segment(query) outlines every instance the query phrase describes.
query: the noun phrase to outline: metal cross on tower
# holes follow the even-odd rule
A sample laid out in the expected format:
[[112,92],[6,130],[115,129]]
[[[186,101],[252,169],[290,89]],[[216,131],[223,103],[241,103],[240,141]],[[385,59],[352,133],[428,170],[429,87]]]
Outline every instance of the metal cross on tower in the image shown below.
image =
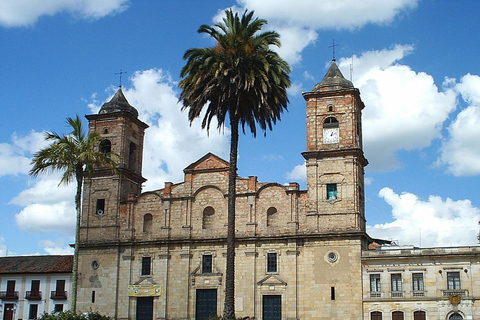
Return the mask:
[[128,72],[124,72],[121,68],[119,73],[115,73],[115,75],[119,75],[119,86],[121,89],[122,85],[122,74],[126,73]]
[[330,47],[329,45],[329,48],[332,48],[333,58],[332,60],[334,61],[336,60],[335,57],[335,47],[339,45],[337,44],[335,44],[335,40],[333,38],[333,43]]

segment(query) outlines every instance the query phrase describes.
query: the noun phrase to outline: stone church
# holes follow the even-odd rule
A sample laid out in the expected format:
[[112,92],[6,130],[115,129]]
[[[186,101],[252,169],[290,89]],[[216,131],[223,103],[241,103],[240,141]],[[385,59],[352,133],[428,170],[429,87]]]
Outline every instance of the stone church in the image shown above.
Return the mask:
[[[368,162],[364,156],[362,145],[362,110],[364,106],[358,89],[345,79],[334,60],[323,80],[303,95],[306,101],[306,150],[302,154],[306,162],[307,190],[301,190],[298,183],[282,184],[258,181],[255,176],[237,178],[236,227],[236,317],[249,316],[264,320],[277,319],[475,319],[480,313],[478,302],[480,282],[479,250],[475,247],[465,249],[453,258],[449,252],[423,253],[417,250],[369,250],[369,246],[377,244],[366,233],[364,193],[364,169]],[[111,100],[103,105],[99,113],[87,116],[90,132],[98,132],[103,138],[99,147],[104,152],[112,151],[120,156],[120,176],[104,168],[96,168],[94,175],[85,179],[83,209],[80,227],[78,301],[77,306],[80,311],[94,310],[119,319],[207,319],[209,315],[222,314],[223,308],[226,254],[228,162],[210,152],[184,169],[184,180],[180,182],[166,182],[163,189],[143,192],[142,159],[146,124],[139,119],[137,110],[129,104],[120,88]],[[442,258],[452,269],[443,269],[444,280],[437,278]],[[421,287],[411,285],[413,273],[422,274]],[[464,289],[454,288],[444,295],[450,282],[457,285],[457,281],[464,283]]]

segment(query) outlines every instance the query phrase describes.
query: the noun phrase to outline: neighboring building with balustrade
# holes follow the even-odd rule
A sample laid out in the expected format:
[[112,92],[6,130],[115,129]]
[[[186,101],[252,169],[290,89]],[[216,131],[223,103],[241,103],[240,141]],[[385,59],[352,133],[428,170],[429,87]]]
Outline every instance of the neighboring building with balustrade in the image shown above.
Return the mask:
[[381,246],[375,250],[362,251],[363,298],[364,319],[378,320],[385,319],[399,320],[408,319],[418,320],[433,319],[447,319],[451,320],[466,319],[480,319],[478,300],[480,296],[480,247],[455,247],[421,248],[394,246]]
[[0,319],[7,320],[35,319],[44,312],[61,311],[69,309],[70,305],[73,256],[69,255],[53,255],[49,256],[22,256],[0,257]]

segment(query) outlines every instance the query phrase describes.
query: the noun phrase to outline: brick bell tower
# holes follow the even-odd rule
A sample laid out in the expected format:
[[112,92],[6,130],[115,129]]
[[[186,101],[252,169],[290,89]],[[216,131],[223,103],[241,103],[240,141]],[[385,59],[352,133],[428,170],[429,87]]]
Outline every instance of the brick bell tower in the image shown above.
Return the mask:
[[368,163],[363,153],[362,140],[361,111],[364,107],[359,90],[349,81],[344,78],[336,63],[334,58],[330,67],[322,81],[314,86],[311,92],[306,92],[302,95],[306,101],[307,115],[307,151],[302,153],[306,161],[308,198],[307,209],[307,215],[315,217],[317,232],[365,232],[364,175],[364,168]]
[[138,119],[138,112],[126,99],[120,87],[111,100],[103,105],[98,114],[86,115],[89,122],[89,132],[97,132],[102,138],[99,147],[100,151],[111,152],[119,156],[119,175],[113,174],[111,170],[103,168],[96,168],[93,175],[85,178],[82,216],[80,228],[81,232],[81,242],[110,241],[118,240],[118,232],[121,223],[120,214],[120,204],[125,202],[129,194],[141,194],[142,183],[146,181],[142,176],[142,160],[145,129],[149,126]]

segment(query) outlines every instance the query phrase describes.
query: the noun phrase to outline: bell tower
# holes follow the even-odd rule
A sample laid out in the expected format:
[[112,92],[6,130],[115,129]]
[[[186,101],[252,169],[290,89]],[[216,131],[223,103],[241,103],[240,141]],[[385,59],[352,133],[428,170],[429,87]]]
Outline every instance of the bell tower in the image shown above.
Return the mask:
[[317,228],[319,232],[346,232],[365,231],[364,176],[364,168],[368,163],[363,154],[362,141],[361,113],[364,105],[361,100],[359,91],[351,82],[344,78],[334,59],[330,67],[322,81],[314,86],[311,92],[306,92],[302,95],[306,101],[307,115],[307,151],[302,153],[306,161],[308,198],[307,209],[307,215],[317,217]]
[[129,194],[141,194],[142,183],[146,181],[142,176],[142,160],[145,129],[149,126],[138,119],[138,111],[130,105],[120,87],[111,100],[103,105],[98,114],[86,115],[89,122],[89,132],[96,132],[103,138],[98,146],[100,151],[115,153],[118,157],[119,174],[113,174],[111,169],[101,168],[95,168],[93,176],[86,176],[84,182],[84,192],[81,225],[80,226],[82,242],[105,240],[110,241],[117,239],[121,221],[120,203],[125,203]]

